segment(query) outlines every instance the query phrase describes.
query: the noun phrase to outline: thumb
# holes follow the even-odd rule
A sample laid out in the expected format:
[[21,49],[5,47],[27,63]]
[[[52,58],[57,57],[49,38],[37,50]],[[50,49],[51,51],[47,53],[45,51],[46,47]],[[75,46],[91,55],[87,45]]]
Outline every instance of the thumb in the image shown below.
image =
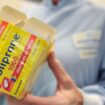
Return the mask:
[[69,76],[59,61],[55,56],[54,52],[51,52],[49,56],[48,57],[48,62],[49,66],[52,70],[52,71],[57,79],[59,85],[63,87],[64,88],[68,89],[72,88],[76,88],[76,87],[70,76]]

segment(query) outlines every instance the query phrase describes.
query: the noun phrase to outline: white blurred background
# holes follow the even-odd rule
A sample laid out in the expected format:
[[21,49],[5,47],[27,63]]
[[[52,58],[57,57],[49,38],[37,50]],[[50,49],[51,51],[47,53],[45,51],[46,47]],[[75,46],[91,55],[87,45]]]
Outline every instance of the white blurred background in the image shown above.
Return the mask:
[[[26,15],[30,17],[36,16],[36,13],[34,11],[41,5],[41,1],[44,1],[42,0],[0,0],[0,8],[4,6],[4,5],[8,5],[12,7],[17,9],[18,10],[23,11],[21,12],[25,12]],[[95,4],[96,5],[103,7],[105,7],[105,0],[87,0],[87,1]]]
[[[9,5],[15,8],[19,9],[19,7],[23,5],[24,7],[24,3],[26,6],[26,4],[33,5],[33,2],[38,1],[36,2],[40,1],[39,2],[43,0],[0,0],[0,7],[2,7],[4,5]],[[100,6],[105,6],[105,0],[88,0],[88,1]]]

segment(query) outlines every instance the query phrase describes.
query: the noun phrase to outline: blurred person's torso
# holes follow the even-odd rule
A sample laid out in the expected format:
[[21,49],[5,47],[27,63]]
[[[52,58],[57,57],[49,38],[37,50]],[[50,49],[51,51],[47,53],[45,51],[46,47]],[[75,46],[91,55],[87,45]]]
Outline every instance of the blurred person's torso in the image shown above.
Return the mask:
[[[55,46],[56,55],[75,82],[79,87],[82,87],[90,84],[94,84],[97,80],[99,71],[100,55],[99,47],[101,44],[101,33],[103,25],[104,20],[105,18],[105,14],[104,9],[98,7],[81,1],[80,2],[77,0],[77,2],[76,4],[76,0],[61,0],[59,4],[57,5],[53,5],[51,0],[45,0],[43,4],[40,4],[40,6],[34,8],[28,15],[32,16],[32,15],[54,26],[57,31],[56,35]],[[46,68],[46,66],[42,72],[42,76],[44,75],[46,79],[50,77],[45,75],[43,74],[47,72]],[[44,82],[40,85],[40,86],[44,85]],[[40,81],[43,78],[39,78]]]

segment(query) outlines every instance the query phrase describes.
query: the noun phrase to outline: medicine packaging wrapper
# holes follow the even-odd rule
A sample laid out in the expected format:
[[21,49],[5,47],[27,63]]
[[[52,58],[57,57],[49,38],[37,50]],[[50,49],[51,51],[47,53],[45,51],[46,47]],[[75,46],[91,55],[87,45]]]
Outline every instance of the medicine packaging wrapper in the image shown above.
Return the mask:
[[[0,91],[4,93],[12,96],[18,99],[22,99],[28,91],[29,92],[30,92],[34,83],[35,82],[39,72],[39,69],[43,63],[44,63],[53,44],[54,40],[54,33],[55,33],[54,29],[50,26],[38,20],[33,18],[28,20],[24,15],[25,14],[20,13],[24,18],[18,17],[17,21],[17,23],[15,18],[12,22],[12,17],[13,19],[11,12],[7,11],[9,9],[15,12],[17,11],[9,7],[4,7],[2,11],[1,9],[2,15],[0,21]],[[12,16],[8,18],[10,19],[5,19],[5,14],[3,19],[3,14],[7,13],[6,12]],[[33,80],[34,82],[31,81]],[[19,15],[19,11],[18,14]]]

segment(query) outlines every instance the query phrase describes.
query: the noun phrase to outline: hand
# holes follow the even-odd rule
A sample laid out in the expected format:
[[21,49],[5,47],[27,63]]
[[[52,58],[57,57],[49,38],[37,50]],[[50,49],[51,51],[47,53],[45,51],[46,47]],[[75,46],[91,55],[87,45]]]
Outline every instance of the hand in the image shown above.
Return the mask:
[[56,77],[58,82],[57,90],[55,96],[47,97],[39,97],[28,94],[26,96],[24,99],[19,101],[11,97],[7,97],[9,105],[83,105],[83,97],[81,93],[77,88],[75,84],[73,82],[69,75],[66,73],[64,69],[60,63],[56,58],[54,52],[53,52],[49,55],[48,60],[49,65]]

